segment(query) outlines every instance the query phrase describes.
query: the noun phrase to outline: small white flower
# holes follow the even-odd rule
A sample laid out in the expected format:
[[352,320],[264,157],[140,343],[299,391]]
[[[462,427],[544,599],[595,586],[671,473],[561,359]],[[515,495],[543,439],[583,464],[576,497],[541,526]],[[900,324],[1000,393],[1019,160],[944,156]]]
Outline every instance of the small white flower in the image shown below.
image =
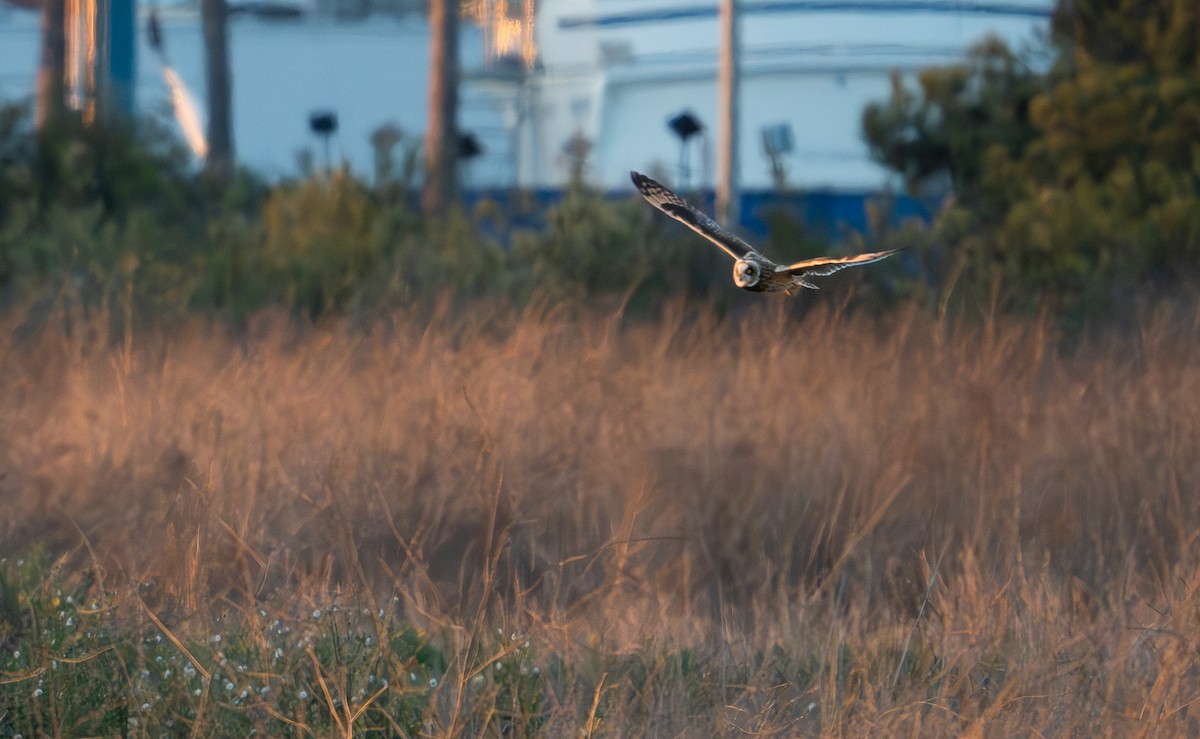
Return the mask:
[[438,684],[438,681],[436,677],[429,680],[429,684],[431,688],[436,688]]
[[40,688],[38,688],[33,691],[33,697],[37,698],[43,695],[43,690]]
[[235,688],[234,684],[230,681],[226,681],[224,685],[226,691],[231,691]]
[[302,690],[298,693],[298,697],[302,700],[307,700],[309,696],[307,690]]
[[216,634],[211,637],[211,642],[215,643],[219,643],[220,642],[222,638],[220,634]]
[[151,705],[148,703],[143,703],[139,709],[143,712],[147,712],[151,709]]
[[317,609],[313,611],[312,615],[313,619],[318,619],[321,617],[322,613],[320,609]]

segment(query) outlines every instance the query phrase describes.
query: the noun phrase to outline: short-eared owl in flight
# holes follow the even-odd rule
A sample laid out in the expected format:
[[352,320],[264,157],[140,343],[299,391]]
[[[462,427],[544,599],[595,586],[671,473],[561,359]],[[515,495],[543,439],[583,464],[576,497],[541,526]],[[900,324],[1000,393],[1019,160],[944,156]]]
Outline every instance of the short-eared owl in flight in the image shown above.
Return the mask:
[[696,209],[669,189],[651,178],[635,171],[631,175],[631,179],[643,197],[654,206],[714,243],[735,259],[733,278],[737,286],[750,291],[763,292],[785,291],[789,294],[800,287],[818,289],[808,278],[826,276],[845,268],[873,263],[896,253],[897,249],[839,257],[820,257],[785,265],[775,264],[746,242],[723,228],[712,219]]

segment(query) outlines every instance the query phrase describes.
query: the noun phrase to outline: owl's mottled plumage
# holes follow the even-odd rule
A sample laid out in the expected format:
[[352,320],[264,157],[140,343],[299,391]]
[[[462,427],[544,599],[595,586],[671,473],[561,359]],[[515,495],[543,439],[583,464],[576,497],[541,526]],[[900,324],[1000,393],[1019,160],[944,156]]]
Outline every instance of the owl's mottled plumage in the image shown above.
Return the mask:
[[827,276],[847,267],[869,264],[886,258],[900,250],[891,250],[840,257],[821,257],[805,260],[788,265],[778,265],[767,258],[745,241],[723,228],[712,219],[692,206],[669,189],[651,178],[635,171],[630,173],[632,181],[644,198],[661,211],[681,222],[719,247],[735,259],[734,283],[741,288],[758,292],[792,291],[800,287],[818,289],[807,278]]

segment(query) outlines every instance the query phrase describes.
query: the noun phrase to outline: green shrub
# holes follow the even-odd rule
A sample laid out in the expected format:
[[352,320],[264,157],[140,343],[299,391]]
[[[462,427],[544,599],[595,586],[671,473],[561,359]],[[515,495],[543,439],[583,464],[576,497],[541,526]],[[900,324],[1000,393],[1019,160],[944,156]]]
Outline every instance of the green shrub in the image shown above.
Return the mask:
[[[497,204],[483,200],[471,214],[458,209],[435,221],[422,216],[393,182],[373,190],[346,170],[267,186],[245,171],[224,182],[195,171],[178,141],[148,121],[114,128],[88,127],[69,121],[58,130],[35,134],[24,109],[0,109],[0,291],[9,303],[39,306],[29,313],[44,321],[99,320],[127,338],[131,325],[147,316],[157,320],[190,312],[210,313],[237,323],[270,304],[313,319],[333,314],[368,317],[398,306],[478,298],[520,305],[530,301],[610,301],[645,312],[678,294],[730,302],[727,259],[637,199],[613,202],[577,184],[544,213],[543,227],[515,231]],[[825,251],[818,241],[805,236],[802,251]],[[777,241],[793,241],[783,226]]]
[[562,202],[547,209],[545,229],[516,235],[508,263],[509,287],[520,296],[539,294],[555,299],[609,295],[639,296],[644,301],[654,302],[668,295],[684,293],[701,294],[707,290],[709,278],[699,279],[691,267],[716,261],[704,259],[715,255],[696,242],[690,233],[664,234],[664,221],[639,200],[613,203],[582,187],[573,187],[567,191]]
[[1026,310],[1050,308],[1060,314],[1082,317],[1118,314],[1131,287],[1153,287],[1195,275],[1200,250],[1200,84],[1194,72],[1200,55],[1195,39],[1200,20],[1190,0],[1166,0],[1138,4],[1137,13],[1114,10],[1112,0],[1082,0],[1057,4],[1052,42],[1039,53],[1015,54],[993,39],[977,45],[961,64],[921,71],[915,86],[896,76],[889,100],[867,107],[863,127],[875,158],[905,177],[912,190],[949,190],[955,197],[931,232],[938,252],[930,258],[948,266],[941,293],[956,292],[965,304],[994,304]]

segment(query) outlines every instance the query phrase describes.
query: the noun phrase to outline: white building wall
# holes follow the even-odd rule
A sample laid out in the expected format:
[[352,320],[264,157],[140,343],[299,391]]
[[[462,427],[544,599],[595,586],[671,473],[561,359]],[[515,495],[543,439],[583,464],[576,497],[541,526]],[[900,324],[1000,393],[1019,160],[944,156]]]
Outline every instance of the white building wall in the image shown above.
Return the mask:
[[[891,70],[909,71],[960,60],[970,46],[990,34],[1002,37],[1016,50],[1031,42],[1047,20],[1022,16],[953,13],[865,13],[753,12],[754,0],[742,0],[741,184],[752,189],[770,187],[772,177],[761,146],[761,127],[785,122],[792,127],[795,151],[787,157],[790,184],[801,187],[877,188],[887,184],[888,173],[871,160],[861,134],[861,115],[867,104],[887,99]],[[715,15],[629,24],[572,26],[572,21],[659,9],[694,8],[704,4],[695,0],[542,0],[536,26],[541,68],[531,82],[541,90],[535,136],[530,134],[520,152],[520,185],[547,187],[561,186],[567,172],[561,152],[570,138],[580,131],[594,143],[587,180],[601,188],[625,187],[630,168],[676,172],[680,143],[666,127],[667,118],[689,109],[707,126],[707,148],[693,143],[691,186],[712,187],[715,166],[717,19]],[[1044,0],[1048,12],[1054,0]]]
[[[868,159],[861,135],[861,100],[886,98],[889,88],[888,75],[799,75],[779,73],[758,75],[743,81],[743,96],[757,102],[743,110],[740,145],[741,181],[746,187],[765,188],[772,184],[769,162],[762,149],[761,128],[786,122],[793,130],[794,151],[783,158],[788,168],[788,184],[800,187],[883,185],[887,173]],[[690,185],[711,187],[715,171],[716,87],[712,80],[695,78],[666,84],[655,82],[613,85],[607,90],[605,116],[596,130],[598,141],[593,166],[594,184],[608,186],[625,181],[630,169],[661,171],[678,178],[680,142],[665,124],[670,117],[688,109],[707,126],[703,141],[689,142]]]

